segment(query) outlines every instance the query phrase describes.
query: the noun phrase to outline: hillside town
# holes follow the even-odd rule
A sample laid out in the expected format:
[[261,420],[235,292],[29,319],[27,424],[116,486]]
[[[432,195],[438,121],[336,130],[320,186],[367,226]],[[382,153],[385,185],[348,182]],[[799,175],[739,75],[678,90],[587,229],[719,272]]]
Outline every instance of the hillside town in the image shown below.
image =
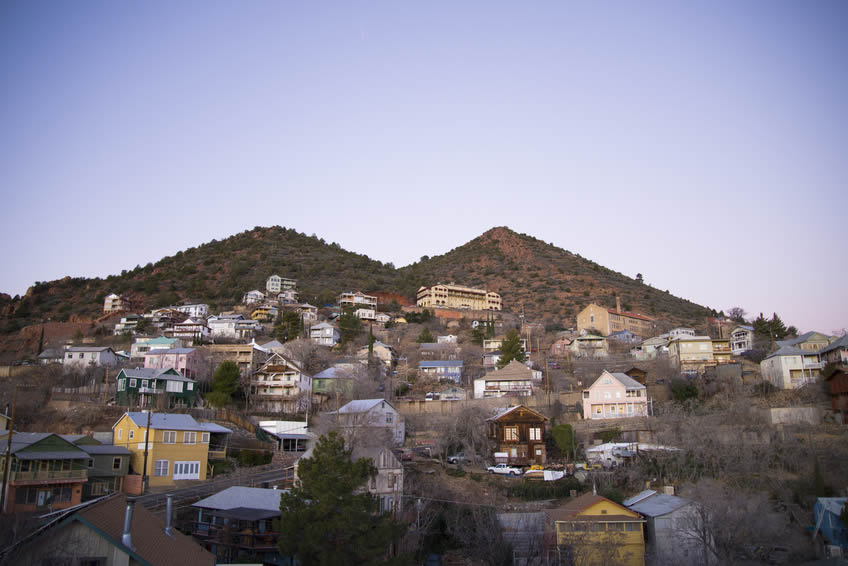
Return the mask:
[[608,300],[588,299],[573,319],[544,324],[494,289],[434,280],[407,298],[340,285],[333,303],[312,304],[302,299],[297,279],[269,272],[264,288],[243,288],[240,302],[222,311],[197,301],[138,309],[130,297],[111,292],[103,298],[102,313],[83,333],[40,340],[38,351],[1,369],[3,413],[0,417],[2,564],[275,564],[350,563],[538,565],[797,564],[839,559],[848,549],[848,446],[844,424],[848,405],[848,335],[787,327],[778,315],[750,317],[740,308],[714,313],[690,327],[623,304],[619,294]]

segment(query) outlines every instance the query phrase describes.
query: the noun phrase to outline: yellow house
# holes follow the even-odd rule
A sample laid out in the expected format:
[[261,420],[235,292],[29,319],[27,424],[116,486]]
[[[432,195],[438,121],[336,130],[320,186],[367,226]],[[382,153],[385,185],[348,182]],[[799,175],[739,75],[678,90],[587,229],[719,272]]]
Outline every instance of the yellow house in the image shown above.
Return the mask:
[[637,513],[603,497],[593,494],[584,494],[567,502],[564,506],[546,511],[548,527],[553,530],[557,546],[556,550],[562,563],[572,563],[578,566],[603,566],[611,564],[633,566],[645,566],[645,548],[643,528],[644,519]]
[[148,486],[170,486],[181,480],[206,480],[209,461],[226,458],[227,438],[232,431],[215,423],[199,423],[188,414],[149,413],[149,438],[146,442],[146,434],[148,427],[148,412],[127,412],[113,426],[113,445],[127,447],[131,452],[130,463],[131,473],[143,474],[145,447],[147,451],[147,462],[146,473],[149,479]]

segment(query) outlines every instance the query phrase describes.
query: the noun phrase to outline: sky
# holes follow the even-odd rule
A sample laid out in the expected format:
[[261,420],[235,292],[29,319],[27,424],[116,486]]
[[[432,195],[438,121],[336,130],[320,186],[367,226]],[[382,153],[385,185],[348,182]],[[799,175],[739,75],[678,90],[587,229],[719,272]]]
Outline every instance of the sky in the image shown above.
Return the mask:
[[258,226],[283,225],[398,266],[452,250],[494,226],[508,226],[579,254],[612,269],[717,310],[740,306],[752,314],[777,312],[788,325],[829,332],[847,327],[848,240],[843,222],[848,203],[848,3],[840,1],[585,2],[518,3],[478,2],[146,2],[7,0],[0,5],[0,293],[23,294],[31,283],[69,276],[101,277]]

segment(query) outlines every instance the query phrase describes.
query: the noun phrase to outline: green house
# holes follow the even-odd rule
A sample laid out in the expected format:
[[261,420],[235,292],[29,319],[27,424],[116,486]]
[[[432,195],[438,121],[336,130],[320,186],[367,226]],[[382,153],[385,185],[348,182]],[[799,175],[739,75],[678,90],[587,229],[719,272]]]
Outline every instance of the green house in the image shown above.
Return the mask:
[[120,371],[117,376],[117,386],[116,403],[123,406],[143,408],[147,407],[168,408],[193,407],[198,403],[198,385],[194,380],[183,376],[173,368],[162,369],[152,368],[137,368],[133,369],[125,368]]
[[83,486],[82,497],[83,501],[122,491],[124,479],[129,472],[131,452],[125,447],[103,444],[97,440],[87,435],[61,435],[62,438],[74,444],[88,454],[89,458],[86,465],[88,481]]

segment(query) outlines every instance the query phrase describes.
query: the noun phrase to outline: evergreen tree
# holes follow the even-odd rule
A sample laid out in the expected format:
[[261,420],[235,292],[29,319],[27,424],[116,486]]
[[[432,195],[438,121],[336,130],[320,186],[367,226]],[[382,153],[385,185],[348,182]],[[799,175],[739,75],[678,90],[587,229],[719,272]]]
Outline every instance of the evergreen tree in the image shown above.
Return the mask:
[[349,308],[340,316],[338,320],[340,337],[342,344],[346,344],[355,339],[357,335],[361,332],[361,320],[354,314],[354,310]]
[[419,335],[417,339],[417,343],[432,343],[437,341],[433,336],[429,329],[425,327]]
[[551,431],[555,444],[562,454],[567,458],[574,448],[574,439],[573,430],[570,424],[560,424],[553,427]]
[[786,337],[787,333],[787,329],[783,322],[777,314],[773,312],[773,316],[769,323],[769,328],[771,335],[778,339],[782,339]]
[[240,371],[235,361],[227,360],[222,362],[216,370],[213,376],[213,384],[212,391],[206,397],[209,402],[214,406],[221,407],[228,405],[232,400],[232,396],[237,392],[240,384]]
[[761,312],[758,317],[754,320],[753,325],[754,333],[758,336],[766,338],[771,338],[771,330],[769,321],[765,318]]
[[400,533],[390,514],[376,515],[376,498],[361,489],[378,473],[372,461],[364,457],[352,462],[350,451],[346,449],[343,437],[334,431],[320,438],[311,457],[301,459],[298,464],[298,482],[290,492],[282,494],[280,501],[281,518],[275,524],[279,533],[278,544],[282,556],[293,556],[302,566],[325,565],[368,565],[400,563],[387,557],[393,537]]
[[524,362],[526,358],[524,350],[521,344],[521,339],[519,334],[516,329],[511,329],[507,334],[501,346],[501,350],[502,354],[498,363],[498,368],[503,368],[512,361]]

